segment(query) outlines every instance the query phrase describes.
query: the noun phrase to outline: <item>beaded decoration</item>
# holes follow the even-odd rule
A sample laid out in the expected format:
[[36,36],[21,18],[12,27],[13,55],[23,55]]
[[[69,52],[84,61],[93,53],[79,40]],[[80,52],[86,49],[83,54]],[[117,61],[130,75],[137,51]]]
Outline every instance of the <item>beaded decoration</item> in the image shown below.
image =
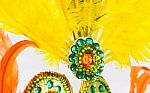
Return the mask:
[[37,75],[35,76],[34,77],[29,83],[24,91],[24,93],[73,93],[72,88],[68,80],[65,75],[60,74],[56,72],[42,72]]
[[[60,63],[64,63],[69,66],[69,67],[73,73],[78,79],[82,79],[86,84],[81,87],[81,93],[88,93],[92,92],[93,93],[106,92],[110,93],[109,87],[108,87],[106,82],[100,76],[104,66],[104,60],[106,64],[110,62],[115,62],[119,64],[121,68],[132,65],[131,58],[132,58],[138,63],[139,61],[144,62],[149,62],[150,54],[149,56],[150,44],[150,15],[150,11],[148,11],[150,8],[150,0],[0,0],[0,28],[16,34],[24,35],[33,42],[21,42],[10,48],[2,58],[1,64],[0,75],[0,93],[11,93],[16,91],[17,83],[18,82],[17,78],[11,79],[12,74],[18,74],[17,69],[16,71],[17,73],[11,70],[11,66],[14,61],[19,53],[26,47],[30,46],[34,44],[39,52],[45,55],[45,59],[48,60],[51,66],[56,65]],[[34,77],[30,82],[23,93],[41,93],[39,92],[48,93],[72,93],[72,89],[69,82],[65,76],[55,72],[42,72]],[[104,50],[102,51],[98,43],[100,42]],[[106,52],[105,59],[103,59],[104,55],[103,51]],[[0,47],[1,51],[5,51],[3,47]],[[9,78],[9,71],[13,72]],[[71,51],[69,55],[68,51],[71,46]],[[93,39],[98,40],[94,43]],[[14,80],[13,85],[10,81]],[[0,41],[4,41],[3,37]],[[4,46],[1,44],[0,42],[0,46]],[[69,56],[69,62],[67,61]],[[74,40],[76,42],[73,44]]]
[[71,54],[69,56],[69,60],[71,64],[70,67],[71,71],[75,74],[78,79],[85,79],[89,81],[94,79],[93,78],[100,75],[103,69],[104,65],[104,61],[102,60],[104,56],[104,54],[100,48],[100,45],[98,43],[94,42],[92,38],[87,38],[85,39],[78,39],[75,44],[71,47]]

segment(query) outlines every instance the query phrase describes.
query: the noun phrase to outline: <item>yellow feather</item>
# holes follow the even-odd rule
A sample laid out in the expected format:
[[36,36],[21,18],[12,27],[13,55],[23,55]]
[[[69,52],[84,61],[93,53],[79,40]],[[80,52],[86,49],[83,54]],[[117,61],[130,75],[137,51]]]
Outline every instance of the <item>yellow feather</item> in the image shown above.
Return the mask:
[[7,30],[8,31],[19,34],[22,34],[26,36],[37,43],[42,50],[40,50],[41,52],[45,54],[46,58],[50,60],[51,64],[58,62],[61,60],[67,61],[67,59],[71,45],[75,39],[85,36],[91,36],[92,32],[96,31],[99,27],[97,25],[96,27],[97,23],[95,20],[99,19],[103,14],[99,11],[101,11],[103,7],[103,3],[100,2],[102,1],[96,0],[86,0],[88,1],[83,0],[83,2],[78,0],[26,0],[1,0],[0,3],[0,22],[4,23],[0,27]]
[[[105,52],[110,51],[106,57],[109,62],[113,60],[117,61],[121,66],[126,65],[131,65],[130,56],[134,58],[138,61],[140,60],[145,61],[146,57],[150,58],[148,50],[150,49],[149,41],[150,25],[149,19],[150,21],[150,11],[148,11],[150,8],[150,1],[146,0],[145,1],[141,0],[81,0],[23,0],[0,0],[0,21],[3,25],[0,26],[0,27],[12,32],[25,35],[29,38],[37,43],[42,50],[41,51],[46,54],[46,58],[51,59],[50,64],[58,62],[63,61],[67,62],[68,53],[72,44],[73,44],[74,40],[80,37],[92,37],[98,40]],[[97,35],[102,31],[100,39],[97,39]]]
[[21,34],[25,35],[26,36],[37,43],[42,50],[39,51],[42,51],[47,56],[51,63],[49,64],[56,64],[56,62],[60,62],[60,60],[65,60],[68,55],[68,53],[67,53],[70,48],[68,50],[68,45],[72,44],[72,33],[69,29],[67,23],[66,17],[64,16],[62,8],[58,6],[61,6],[60,0],[0,0],[0,23],[1,21],[3,25],[0,26],[2,28],[14,33]]
[[109,62],[110,62],[113,60],[117,61],[121,66],[126,65],[126,66],[130,66],[131,65],[130,56],[131,56],[137,61],[141,60],[142,61],[146,61],[146,58],[144,57],[150,58],[150,54],[149,52],[150,46],[149,41],[150,43],[150,10],[149,12],[150,6],[150,1],[146,0],[107,0],[107,4],[105,8],[106,15],[105,16],[102,23],[99,23],[104,27],[100,40],[99,38],[99,42],[102,44],[102,48],[103,48],[105,52],[109,50],[109,57],[110,55]]

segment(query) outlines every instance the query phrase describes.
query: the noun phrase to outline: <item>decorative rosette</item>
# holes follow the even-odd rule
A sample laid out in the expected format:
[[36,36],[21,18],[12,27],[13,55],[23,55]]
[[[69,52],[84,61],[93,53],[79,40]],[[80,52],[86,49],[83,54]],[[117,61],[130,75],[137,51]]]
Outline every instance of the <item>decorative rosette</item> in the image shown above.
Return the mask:
[[78,79],[85,79],[89,81],[89,80],[93,80],[94,78],[95,77],[100,75],[103,69],[104,65],[104,61],[102,60],[104,56],[104,54],[100,47],[100,45],[98,43],[94,42],[92,38],[88,38],[84,39],[80,38],[80,40],[79,38],[71,48],[71,54],[69,56],[69,60],[71,63],[69,67],[70,67],[71,71],[75,74]]

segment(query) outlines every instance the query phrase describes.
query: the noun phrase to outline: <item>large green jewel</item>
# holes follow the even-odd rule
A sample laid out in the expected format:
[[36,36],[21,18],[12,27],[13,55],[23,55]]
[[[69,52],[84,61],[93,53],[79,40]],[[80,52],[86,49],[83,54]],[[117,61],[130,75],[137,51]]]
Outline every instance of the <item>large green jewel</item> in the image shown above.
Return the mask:
[[56,91],[61,92],[61,87],[60,86],[56,86],[55,89]]
[[72,70],[70,71],[76,72],[77,70],[77,65],[75,64],[71,64],[70,69]]
[[79,79],[82,79],[86,76],[81,72],[77,72],[76,75]]
[[99,44],[95,42],[94,41],[92,38],[88,38],[84,39],[81,38],[77,40],[71,48],[71,52],[69,56],[69,60],[71,63],[70,68],[76,76],[77,78],[81,79],[85,79],[89,81],[94,79],[95,77],[100,75],[102,71],[104,66],[104,62],[103,60],[104,54],[101,49]]
[[41,72],[41,73],[35,76],[30,82],[24,91],[24,93],[73,93],[71,86],[68,80],[65,76],[55,72]]
[[79,47],[85,44],[85,41],[82,39],[78,39],[76,43]]
[[90,88],[91,92],[92,93],[96,93],[96,87],[93,85],[91,85],[91,90]]
[[104,85],[100,85],[99,88],[99,92],[104,92],[105,90],[105,89]]
[[34,89],[34,93],[41,93],[42,90],[41,87],[37,87]]
[[71,62],[75,62],[75,54],[71,54],[69,57],[69,61]]
[[48,80],[46,86],[47,84],[48,89],[51,89],[53,86],[53,82],[50,80]]

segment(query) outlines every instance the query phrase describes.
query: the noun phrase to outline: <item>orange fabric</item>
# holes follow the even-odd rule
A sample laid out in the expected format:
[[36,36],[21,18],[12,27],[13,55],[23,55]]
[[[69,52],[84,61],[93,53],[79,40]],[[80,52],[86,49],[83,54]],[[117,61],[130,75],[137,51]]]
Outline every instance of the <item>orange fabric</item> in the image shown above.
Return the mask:
[[[11,68],[14,64],[15,66],[14,61],[15,59],[16,61],[16,58],[20,52],[26,48],[27,47],[32,46],[37,47],[37,46],[34,42],[26,40],[22,41],[21,41],[12,46],[5,54],[2,59],[1,62],[0,77],[0,82],[1,80],[0,85],[0,93],[15,93],[16,91],[18,80],[18,75],[15,74],[19,74],[15,72],[11,73],[11,72],[12,68]],[[6,78],[11,74],[13,76],[10,78]],[[16,68],[13,68],[14,71],[17,67],[14,67]]]
[[[130,93],[144,93],[144,92],[146,89],[148,84],[150,84],[150,69],[142,66],[133,66],[131,69],[131,74],[130,72],[131,80]],[[140,76],[138,76],[138,73],[142,70],[144,70],[144,73]],[[135,90],[136,88],[136,92]]]

